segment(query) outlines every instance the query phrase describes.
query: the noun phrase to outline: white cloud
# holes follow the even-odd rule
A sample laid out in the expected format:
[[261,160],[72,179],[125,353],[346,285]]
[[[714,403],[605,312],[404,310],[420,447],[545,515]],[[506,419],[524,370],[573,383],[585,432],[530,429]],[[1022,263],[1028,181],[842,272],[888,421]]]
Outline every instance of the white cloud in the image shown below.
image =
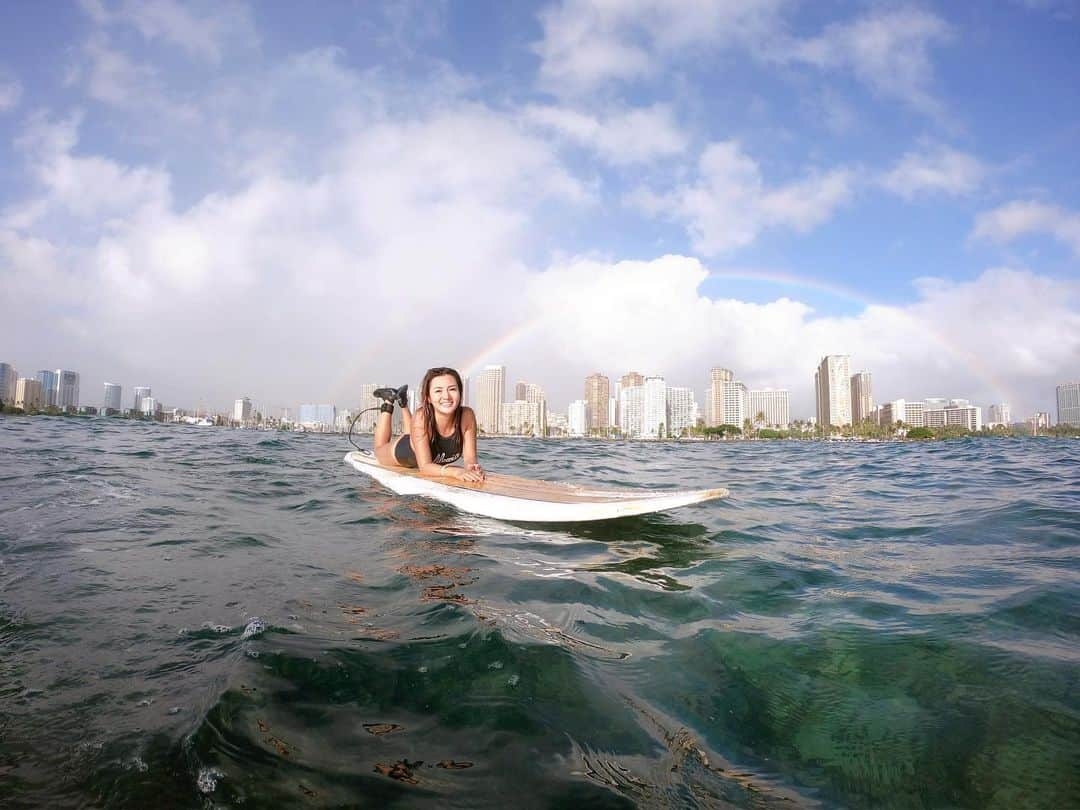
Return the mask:
[[[41,183],[41,197],[25,202],[30,209],[44,202],[45,211],[18,224],[18,210],[7,218],[0,280],[5,302],[23,314],[65,306],[53,290],[77,290],[75,312],[45,337],[22,316],[3,323],[3,339],[15,354],[57,346],[89,375],[121,376],[126,368],[141,381],[156,372],[162,397],[188,405],[194,392],[223,403],[245,391],[286,406],[306,397],[351,403],[360,383],[374,378],[417,379],[424,363],[459,362],[518,320],[525,270],[518,258],[531,238],[531,217],[548,205],[588,204],[588,193],[563,167],[550,145],[483,106],[463,103],[427,115],[370,123],[324,154],[309,177],[264,173],[233,192],[211,192],[184,209],[169,198],[169,175],[154,168],[124,166],[97,155],[77,155],[77,121],[43,122],[23,139],[23,148]],[[57,228],[51,241],[37,234],[57,212],[83,218],[78,229]],[[48,283],[24,284],[30,278],[49,279]],[[61,254],[65,262],[45,262]]]
[[943,145],[906,153],[896,166],[882,177],[882,186],[908,200],[925,193],[938,193],[957,195],[969,194],[978,188],[985,176],[987,168],[974,156]]
[[0,68],[0,113],[8,111],[17,106],[21,99],[23,91],[22,85],[15,77]]
[[605,0],[564,0],[540,12],[540,18],[544,34],[534,48],[541,59],[540,78],[542,85],[557,94],[587,91],[607,81],[641,78],[655,73],[665,60],[692,46],[722,47],[734,43],[755,41],[775,29],[778,9],[785,4],[782,0],[631,0],[627,2],[609,2]]
[[949,41],[952,35],[950,27],[943,19],[929,11],[915,8],[901,8],[884,11],[875,11],[850,22],[830,24],[819,37],[794,42],[773,51],[772,56],[778,60],[804,62],[822,69],[847,69],[881,95],[899,99],[924,113],[941,114],[940,105],[931,92],[933,73],[929,52],[932,46]]
[[764,229],[784,226],[804,233],[822,224],[852,196],[855,178],[854,170],[843,168],[811,173],[795,182],[773,187],[766,186],[759,165],[733,141],[710,144],[701,155],[696,181],[664,193],[641,189],[629,196],[628,202],[649,213],[666,215],[686,226],[696,250],[710,256],[727,252],[751,244]]
[[951,26],[937,14],[915,7],[875,9],[855,19],[829,24],[817,37],[801,38],[792,36],[784,12],[795,4],[782,0],[630,0],[621,3],[604,0],[563,0],[539,13],[544,36],[534,47],[541,60],[539,77],[541,86],[558,95],[572,95],[591,91],[608,82],[629,81],[654,77],[671,63],[688,61],[697,51],[715,52],[731,47],[743,49],[753,58],[776,64],[807,64],[826,71],[846,70],[883,97],[898,99],[927,114],[941,116],[942,107],[932,93],[933,73],[930,50],[952,39]]
[[[708,368],[719,365],[731,368],[749,385],[783,387],[792,391],[793,417],[812,415],[812,371],[825,353],[850,353],[856,367],[872,371],[877,400],[937,396],[968,397],[982,404],[1011,398],[1015,413],[1028,413],[1052,391],[1058,373],[1080,355],[1080,285],[1009,269],[992,269],[973,280],[959,283],[925,278],[917,285],[918,301],[908,306],[868,306],[852,316],[818,317],[806,304],[784,297],[762,304],[705,295],[701,288],[709,273],[697,258],[666,256],[650,261],[568,260],[534,276],[527,292],[549,353],[543,360],[546,374],[578,380],[596,367],[615,376],[631,369],[665,375],[670,384],[693,386],[701,397]],[[994,323],[994,357],[986,356],[986,323]]]
[[133,27],[148,41],[160,40],[179,47],[193,57],[214,64],[220,63],[227,49],[238,47],[254,47],[258,41],[250,9],[241,2],[194,2],[182,3],[175,0],[125,0],[112,8],[102,0],[81,0],[80,5],[88,16],[99,26],[126,25]]
[[973,238],[1005,243],[1024,236],[1039,233],[1050,235],[1071,249],[1075,255],[1080,256],[1080,213],[1057,206],[1036,201],[1013,201],[994,210],[980,214],[977,218],[972,234]]
[[566,107],[530,105],[522,111],[525,121],[595,151],[606,162],[616,165],[625,165],[648,162],[656,158],[679,154],[686,149],[687,137],[678,127],[669,108],[663,105],[632,109],[621,109],[600,115]]
[[148,208],[160,210],[170,205],[170,178],[164,171],[143,167],[129,167],[97,155],[78,155],[73,152],[77,144],[80,119],[77,115],[57,122],[39,114],[32,117],[17,145],[26,154],[31,173],[38,183],[40,197],[18,210],[7,211],[4,220],[10,226],[17,224],[24,229],[53,212],[60,212],[84,219],[106,220]]

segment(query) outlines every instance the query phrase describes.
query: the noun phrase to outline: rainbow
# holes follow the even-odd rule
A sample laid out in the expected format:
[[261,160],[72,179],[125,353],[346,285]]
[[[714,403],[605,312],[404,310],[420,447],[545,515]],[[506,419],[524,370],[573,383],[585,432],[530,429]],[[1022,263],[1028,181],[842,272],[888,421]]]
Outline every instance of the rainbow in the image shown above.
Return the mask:
[[[749,281],[819,292],[868,308],[875,306],[888,306],[851,287],[825,281],[815,280],[789,273],[767,270],[728,269],[708,272],[707,279]],[[519,323],[486,344],[457,367],[464,379],[472,378],[488,363],[505,363],[506,356],[516,343],[541,329],[546,321],[542,315]],[[960,364],[970,369],[974,375],[999,395],[1003,401],[1013,401],[1007,387],[978,356],[954,344],[933,325],[909,313],[903,313],[906,318],[941,349]]]

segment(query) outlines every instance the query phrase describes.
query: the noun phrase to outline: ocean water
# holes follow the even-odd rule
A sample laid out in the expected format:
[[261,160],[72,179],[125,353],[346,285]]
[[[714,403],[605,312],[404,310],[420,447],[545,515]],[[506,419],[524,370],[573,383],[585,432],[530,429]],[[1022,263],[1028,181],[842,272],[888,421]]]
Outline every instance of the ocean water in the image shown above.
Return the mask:
[[493,471],[600,485],[681,488],[728,486],[731,498],[649,517],[567,526],[519,526],[472,517],[430,501],[395,496],[341,463],[348,446],[341,437],[159,426],[104,420],[0,417],[0,807],[895,807],[1080,807],[1080,441],[1037,439],[908,444],[744,443],[674,444],[482,440],[481,459]]

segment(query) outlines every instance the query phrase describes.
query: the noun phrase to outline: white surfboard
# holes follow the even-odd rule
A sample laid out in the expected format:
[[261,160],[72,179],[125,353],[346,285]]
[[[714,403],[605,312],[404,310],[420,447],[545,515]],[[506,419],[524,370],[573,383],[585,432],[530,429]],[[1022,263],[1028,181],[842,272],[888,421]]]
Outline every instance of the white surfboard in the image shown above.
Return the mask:
[[395,493],[407,495],[421,495],[452,505],[465,512],[503,520],[529,522],[574,522],[593,521],[658,512],[727,496],[728,490],[722,488],[688,491],[611,490],[593,489],[570,484],[533,480],[514,476],[486,473],[485,482],[476,483],[452,480],[406,468],[382,466],[370,451],[350,451],[344,458],[345,463],[376,480]]

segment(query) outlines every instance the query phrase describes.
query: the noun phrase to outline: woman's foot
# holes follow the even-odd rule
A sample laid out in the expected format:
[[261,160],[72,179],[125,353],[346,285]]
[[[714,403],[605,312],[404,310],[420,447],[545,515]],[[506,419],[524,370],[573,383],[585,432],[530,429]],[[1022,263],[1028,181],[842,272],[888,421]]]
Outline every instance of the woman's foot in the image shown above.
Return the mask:
[[408,385],[406,384],[396,389],[390,387],[380,388],[372,392],[372,396],[377,399],[382,399],[386,403],[392,406],[395,402],[402,407],[407,406],[407,397]]

